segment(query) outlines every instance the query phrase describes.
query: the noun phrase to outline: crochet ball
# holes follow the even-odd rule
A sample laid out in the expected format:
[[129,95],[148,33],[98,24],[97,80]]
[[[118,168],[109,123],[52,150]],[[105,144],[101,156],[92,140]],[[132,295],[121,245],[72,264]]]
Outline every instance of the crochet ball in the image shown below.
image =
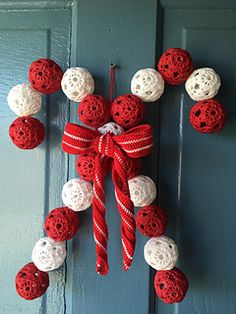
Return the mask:
[[94,153],[86,153],[86,154],[78,156],[76,163],[76,170],[80,177],[87,181],[91,181],[90,182],[94,180],[95,166],[95,158],[96,154]]
[[141,207],[150,205],[151,203],[155,200],[157,192],[156,190],[156,186],[152,179],[146,176],[140,175],[129,180],[128,182],[130,193],[131,199],[136,207]]
[[78,115],[80,119],[85,125],[96,128],[100,127],[106,123],[110,120],[110,110],[109,105],[105,98],[101,96],[97,95],[86,95],[82,100],[78,108]]
[[107,122],[109,123],[104,124],[102,127],[98,128],[98,130],[101,134],[105,134],[110,133],[114,135],[119,135],[123,133],[124,131],[124,129],[116,123],[112,122]]
[[9,127],[9,135],[13,142],[18,148],[23,149],[32,149],[40,145],[42,142],[44,138],[45,131],[44,126],[38,119],[29,116],[27,117],[20,117],[14,120],[10,126]]
[[199,68],[201,69],[196,69],[190,76],[186,82],[185,85],[186,90],[191,99],[198,101],[210,99],[214,97],[218,92],[221,85],[221,81],[219,76],[218,75],[213,69],[209,68]]
[[142,69],[137,72],[136,72],[131,81],[131,90],[133,94],[141,98],[143,101],[148,102],[153,102],[159,99],[162,95],[164,91],[164,81],[162,77],[159,72],[153,69],[149,68],[145,69]]
[[20,270],[17,274],[15,280],[16,290],[19,295],[23,298],[27,300],[33,300],[42,296],[46,291],[49,285],[49,278],[48,273],[40,271],[34,264],[35,263],[30,262],[21,269]]
[[195,104],[192,108],[190,112],[190,122],[194,129],[200,132],[201,133],[211,133],[219,131],[222,129],[225,123],[226,117],[224,106],[217,101],[218,100],[211,99],[207,100],[201,101]]
[[176,264],[178,257],[178,251],[177,247],[172,239],[171,239],[166,236],[163,235],[159,237],[154,237],[148,240],[144,247],[144,257],[146,262],[153,268],[157,270],[169,270],[173,268]]
[[29,70],[28,77],[28,78],[34,89],[44,94],[50,94],[55,92],[61,88],[61,81],[63,74],[62,70],[59,65],[52,60],[50,59],[41,58],[31,63]]
[[91,206],[93,199],[93,188],[91,184],[80,178],[72,179],[65,183],[62,190],[62,199],[64,204],[68,207],[75,211],[81,211],[85,210]]
[[42,103],[42,99],[40,93],[34,89],[28,84],[22,83],[24,84],[19,84],[13,87],[9,92],[7,98],[8,104],[11,110],[17,115],[21,117],[26,116],[32,116],[38,113],[41,109]]
[[181,270],[176,267],[171,270],[157,271],[155,277],[154,281],[154,285],[156,293],[160,299],[164,302],[169,304],[178,303],[182,301],[186,295],[187,291],[188,291],[189,285],[188,280],[186,276]]
[[60,242],[62,241],[57,242],[52,239],[48,237],[43,237],[37,241],[33,249],[32,254],[32,260],[39,270],[47,272],[50,271],[57,269],[63,264],[66,257],[66,249],[65,242]]
[[130,94],[126,94],[116,98],[113,102],[111,106],[111,113],[113,120],[121,126],[125,128],[130,128],[135,126],[142,122],[144,118],[145,113],[145,109],[143,101],[138,97],[134,95]]
[[190,55],[186,50],[179,48],[170,48],[162,54],[159,60],[158,65],[158,70],[164,79],[167,84],[176,85],[177,85],[184,82],[189,76],[192,73],[193,69],[193,65],[192,60]]
[[136,225],[141,234],[148,237],[158,237],[164,234],[165,231],[167,226],[168,221],[167,216],[164,210],[158,206],[152,205],[148,206],[146,206],[139,210],[136,216]]
[[137,177],[140,171],[142,166],[142,162],[141,158],[136,158],[134,159],[130,158],[126,158],[127,167],[126,172],[127,170],[127,175],[128,179],[133,179],[131,178]]
[[73,211],[70,209],[66,207],[60,207],[62,208],[57,208],[53,210],[47,215],[44,226],[47,234],[49,237],[56,241],[61,241],[70,240],[75,234],[78,231],[79,227],[79,218],[77,214]]
[[64,93],[69,99],[74,101],[76,102],[80,102],[83,98],[89,94],[92,94],[94,90],[94,81],[92,75],[87,71],[89,70],[79,67],[74,67],[67,69],[62,78],[61,85],[61,86]]

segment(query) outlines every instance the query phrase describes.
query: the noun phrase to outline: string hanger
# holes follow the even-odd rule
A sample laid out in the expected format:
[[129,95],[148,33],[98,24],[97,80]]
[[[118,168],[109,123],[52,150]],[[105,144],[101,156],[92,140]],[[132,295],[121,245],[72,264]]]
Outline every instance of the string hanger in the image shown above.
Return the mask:
[[114,90],[115,80],[115,69],[116,65],[115,63],[111,63],[110,66],[110,104],[112,103],[113,99]]

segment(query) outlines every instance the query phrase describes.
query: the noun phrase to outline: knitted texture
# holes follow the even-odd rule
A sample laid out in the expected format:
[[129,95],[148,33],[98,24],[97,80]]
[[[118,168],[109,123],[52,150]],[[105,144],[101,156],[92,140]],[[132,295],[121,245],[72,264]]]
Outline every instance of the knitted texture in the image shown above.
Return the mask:
[[219,76],[218,75],[213,69],[209,68],[199,68],[201,69],[196,69],[190,76],[186,82],[185,85],[186,90],[191,99],[198,101],[210,99],[214,97],[218,92],[221,85],[221,81]]
[[158,70],[164,79],[167,84],[176,85],[183,83],[189,76],[192,73],[193,69],[193,65],[192,60],[190,55],[186,50],[179,48],[171,48],[167,50],[161,55],[161,56],[158,63]]
[[61,88],[61,81],[63,74],[62,70],[58,64],[52,60],[50,59],[41,58],[31,63],[29,70],[28,77],[29,81],[32,85],[34,89],[44,94],[50,94],[55,92]]
[[89,153],[88,153],[78,156],[76,163],[76,170],[80,177],[87,181],[91,181],[90,182],[94,180],[95,170],[95,157],[97,155],[93,152]]
[[114,135],[118,135],[124,133],[124,129],[116,123],[112,122],[107,122],[109,123],[104,124],[102,127],[98,128],[98,130],[101,134],[105,134],[110,133]]
[[165,231],[167,226],[168,222],[167,216],[165,212],[161,207],[153,205],[149,205],[151,206],[146,206],[139,210],[136,216],[136,225],[141,234],[148,237],[158,237],[164,234]]
[[18,148],[23,149],[32,149],[36,147],[41,144],[44,138],[45,131],[44,126],[38,119],[29,116],[27,117],[20,117],[14,120],[10,126],[9,127],[9,135],[13,142]]
[[176,264],[178,257],[178,250],[173,240],[163,235],[159,237],[155,237],[148,240],[144,247],[144,257],[147,263],[153,268],[157,270],[168,270],[173,268]]
[[149,205],[155,200],[157,193],[155,184],[151,178],[143,175],[140,175],[133,178],[128,181],[131,198],[131,199],[136,207],[148,206]]
[[11,110],[17,115],[21,117],[27,116],[31,116],[35,115],[41,110],[42,102],[41,96],[39,92],[35,90],[28,84],[22,83],[24,84],[19,84],[13,87],[9,92],[7,98],[8,104]]
[[47,273],[45,272],[40,271],[34,264],[35,263],[30,262],[21,269],[19,271],[16,276],[15,281],[16,290],[19,295],[23,298],[27,300],[33,300],[42,296],[46,291],[49,285],[49,277]]
[[131,81],[131,90],[133,94],[141,98],[143,101],[148,102],[153,102],[159,99],[162,95],[164,91],[164,81],[162,77],[159,72],[153,69],[149,68],[145,69],[142,69],[137,72],[136,72]]
[[201,133],[211,133],[219,131],[222,129],[225,123],[226,117],[224,106],[214,99],[211,99],[207,100],[201,101],[197,103],[191,108],[190,115],[190,122],[194,129]]
[[37,241],[33,249],[32,254],[32,260],[39,270],[47,272],[50,271],[57,269],[63,264],[66,257],[66,249],[65,242],[58,241],[58,242],[48,237],[43,237]]
[[86,69],[79,67],[74,67],[67,69],[67,70],[64,74],[61,82],[61,86],[64,93],[69,99],[74,101],[76,102],[80,102],[83,98],[89,94],[92,94],[94,90],[94,81],[92,75]]
[[130,128],[135,126],[141,123],[144,118],[145,112],[145,107],[143,101],[138,97],[134,95],[130,94],[126,94],[118,97],[114,100],[111,106],[111,115],[114,121],[124,128]]
[[60,207],[62,208],[57,208],[53,210],[48,214],[46,218],[44,227],[48,236],[54,240],[57,241],[61,241],[70,240],[75,234],[78,231],[79,227],[79,218],[77,214],[72,210],[66,207]]
[[97,95],[88,95],[83,98],[78,107],[78,115],[81,121],[86,125],[92,127],[97,128],[102,126],[110,120],[110,110],[109,105],[105,98],[101,96]]
[[127,173],[127,177],[128,179],[132,179],[132,178],[137,176],[139,173],[141,169],[142,165],[142,160],[139,158],[132,159],[127,156],[125,161],[127,165],[126,164]]
[[154,285],[156,293],[161,300],[166,303],[170,304],[177,303],[182,301],[186,295],[189,285],[187,278],[183,272],[179,269],[176,267],[171,270],[157,271],[155,277],[154,281]]

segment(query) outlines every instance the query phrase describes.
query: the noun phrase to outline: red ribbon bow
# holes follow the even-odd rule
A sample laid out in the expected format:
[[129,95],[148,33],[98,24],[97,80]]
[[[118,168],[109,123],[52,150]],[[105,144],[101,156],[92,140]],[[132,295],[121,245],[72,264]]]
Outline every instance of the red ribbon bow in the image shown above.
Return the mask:
[[112,173],[112,177],[115,188],[115,195],[117,204],[121,217],[121,231],[122,243],[123,265],[125,272],[131,265],[135,247],[135,228],[134,207],[130,197],[127,174],[127,158],[139,158],[148,155],[151,151],[153,145],[152,130],[151,126],[147,124],[132,128],[120,135],[114,136],[110,133],[102,135],[98,132],[85,127],[70,123],[67,123],[62,140],[62,148],[66,153],[78,155],[87,153],[93,151],[97,153],[95,160],[94,195],[93,204],[93,221],[94,237],[96,244],[96,251],[97,257],[96,266],[96,270],[99,274],[106,275],[108,272],[107,249],[108,235],[108,230],[105,218],[105,198],[104,181],[106,173],[105,169],[109,158],[113,158]]

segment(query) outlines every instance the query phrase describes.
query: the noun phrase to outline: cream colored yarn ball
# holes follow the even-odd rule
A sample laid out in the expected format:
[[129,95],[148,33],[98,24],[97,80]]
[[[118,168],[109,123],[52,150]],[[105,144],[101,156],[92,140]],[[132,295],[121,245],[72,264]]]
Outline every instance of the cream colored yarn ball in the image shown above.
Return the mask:
[[94,91],[94,81],[92,76],[88,70],[81,67],[74,67],[67,69],[67,70],[64,74],[61,83],[62,89],[64,93],[69,99],[74,101],[79,102],[86,96],[93,93]]
[[210,99],[214,97],[218,92],[219,89],[221,85],[221,81],[219,76],[215,71],[214,69],[210,68],[199,68],[201,69],[196,69],[190,76],[187,80],[185,84],[185,87],[188,94],[193,100],[198,101]]
[[80,178],[70,179],[67,183],[64,184],[62,191],[62,198],[64,205],[75,211],[81,211],[85,210],[91,206],[93,199],[93,189],[92,184]]
[[124,129],[116,123],[112,122],[107,122],[109,123],[104,124],[102,127],[98,128],[98,131],[102,134],[112,133],[114,135],[118,135],[123,133],[124,131]]
[[146,262],[153,268],[157,270],[169,270],[175,267],[178,257],[178,250],[176,245],[173,240],[166,236],[161,236],[159,237],[155,237],[148,240],[144,247],[144,257]]
[[159,72],[154,69],[148,68],[144,69],[142,69],[137,72],[136,72],[131,81],[131,90],[133,94],[141,98],[143,101],[148,102],[153,102],[159,99],[162,95],[164,91],[164,80]]
[[32,88],[29,84],[22,83],[12,87],[8,94],[7,98],[8,104],[11,110],[17,115],[21,117],[26,116],[31,116],[35,115],[41,110],[42,102],[41,94],[37,91]]
[[52,239],[48,237],[43,237],[38,240],[35,245],[32,252],[32,260],[33,262],[39,270],[46,272],[54,270],[58,268],[63,264],[66,257],[66,249],[65,242],[63,241],[55,241]]
[[142,175],[139,175],[129,180],[128,182],[130,193],[131,199],[136,207],[141,207],[150,205],[155,199],[157,194],[156,187],[156,186],[154,182],[150,177]]

